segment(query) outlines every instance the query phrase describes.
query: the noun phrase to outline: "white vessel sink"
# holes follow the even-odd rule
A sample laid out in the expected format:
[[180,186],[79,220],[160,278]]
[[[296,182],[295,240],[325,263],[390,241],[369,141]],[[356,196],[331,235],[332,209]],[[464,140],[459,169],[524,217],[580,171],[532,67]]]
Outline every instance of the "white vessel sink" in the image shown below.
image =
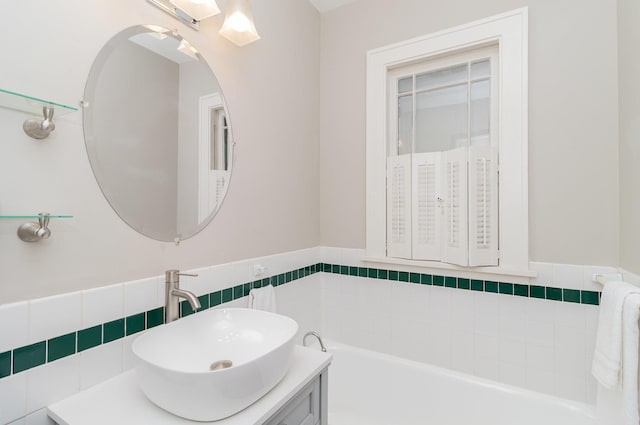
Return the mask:
[[[158,406],[178,416],[197,421],[214,421],[233,415],[255,402],[277,384],[287,372],[294,346],[294,338],[298,330],[297,322],[287,317],[258,310],[237,308],[208,310],[153,329],[141,335],[133,342],[132,349],[136,362],[136,370],[140,386],[145,395]],[[221,369],[211,370],[216,362]],[[229,368],[228,360],[233,364]]]

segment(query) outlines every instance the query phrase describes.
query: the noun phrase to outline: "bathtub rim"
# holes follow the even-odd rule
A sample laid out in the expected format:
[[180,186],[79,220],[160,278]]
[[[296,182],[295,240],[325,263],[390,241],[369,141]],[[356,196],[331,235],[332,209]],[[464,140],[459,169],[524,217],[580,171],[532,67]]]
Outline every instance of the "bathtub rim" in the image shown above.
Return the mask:
[[501,393],[509,394],[513,396],[520,396],[541,402],[552,403],[565,408],[571,411],[582,414],[595,421],[596,419],[596,406],[591,404],[567,399],[557,396],[536,391],[462,372],[418,361],[405,358],[395,355],[376,351],[351,345],[328,338],[323,338],[327,352],[334,355],[334,362],[337,357],[336,350],[349,350],[383,360],[396,362],[406,366],[416,367],[446,378],[450,378],[463,381],[465,383],[481,387]]

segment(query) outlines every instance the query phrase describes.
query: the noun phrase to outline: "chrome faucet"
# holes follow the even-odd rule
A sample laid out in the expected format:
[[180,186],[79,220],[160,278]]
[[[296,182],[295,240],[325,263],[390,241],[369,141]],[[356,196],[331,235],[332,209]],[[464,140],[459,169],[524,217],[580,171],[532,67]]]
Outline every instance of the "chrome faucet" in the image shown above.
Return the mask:
[[190,304],[193,310],[196,311],[202,307],[197,297],[191,292],[179,288],[179,276],[190,276],[195,277],[199,275],[193,274],[180,273],[179,270],[173,269],[165,272],[166,279],[165,290],[165,323],[169,323],[178,319],[179,317],[179,307],[180,299],[186,299]]

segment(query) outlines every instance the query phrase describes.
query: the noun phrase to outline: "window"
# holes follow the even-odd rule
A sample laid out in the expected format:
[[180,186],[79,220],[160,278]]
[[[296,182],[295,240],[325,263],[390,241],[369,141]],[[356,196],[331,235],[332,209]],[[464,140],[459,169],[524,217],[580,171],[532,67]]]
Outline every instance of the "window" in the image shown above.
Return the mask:
[[198,198],[199,202],[198,217],[200,222],[206,219],[209,215],[220,207],[229,183],[232,149],[229,140],[229,130],[227,122],[223,99],[221,93],[212,93],[199,97],[199,143]]
[[498,199],[497,180],[498,138],[496,133],[498,113],[497,96],[497,49],[495,45],[440,58],[429,59],[414,65],[401,66],[388,72],[388,86],[387,104],[389,133],[387,139],[387,256],[408,259],[441,261],[464,266],[498,266]]
[[420,266],[501,274],[528,275],[527,64],[527,8],[371,51],[367,55],[367,260],[381,262],[396,262]]

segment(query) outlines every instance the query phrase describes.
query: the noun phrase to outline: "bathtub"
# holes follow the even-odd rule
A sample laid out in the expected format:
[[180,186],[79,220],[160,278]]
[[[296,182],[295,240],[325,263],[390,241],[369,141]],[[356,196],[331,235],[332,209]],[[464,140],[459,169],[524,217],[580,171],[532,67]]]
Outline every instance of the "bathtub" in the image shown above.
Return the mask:
[[325,341],[328,349],[334,356],[329,372],[329,425],[562,425],[596,425],[594,406],[566,400],[410,360],[358,348],[331,341]]

